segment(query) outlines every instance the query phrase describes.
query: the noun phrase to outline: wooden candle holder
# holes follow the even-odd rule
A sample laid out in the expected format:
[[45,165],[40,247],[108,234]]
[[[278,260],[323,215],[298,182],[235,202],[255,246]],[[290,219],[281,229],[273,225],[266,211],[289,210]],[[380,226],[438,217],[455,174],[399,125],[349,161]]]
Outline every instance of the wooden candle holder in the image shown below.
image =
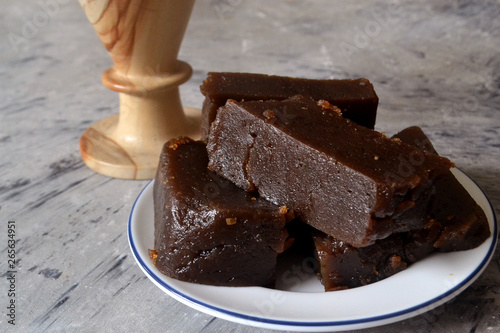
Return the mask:
[[119,93],[120,108],[119,113],[95,123],[84,132],[80,140],[80,149],[83,161],[90,169],[107,176],[128,179],[152,179],[155,175],[162,146],[169,138],[185,135],[195,139],[199,138],[199,110],[182,107],[178,86],[188,80],[193,73],[190,65],[177,59],[178,53],[195,0],[79,0],[88,18],[112,59],[114,66],[105,71],[102,77],[103,84],[108,88]]

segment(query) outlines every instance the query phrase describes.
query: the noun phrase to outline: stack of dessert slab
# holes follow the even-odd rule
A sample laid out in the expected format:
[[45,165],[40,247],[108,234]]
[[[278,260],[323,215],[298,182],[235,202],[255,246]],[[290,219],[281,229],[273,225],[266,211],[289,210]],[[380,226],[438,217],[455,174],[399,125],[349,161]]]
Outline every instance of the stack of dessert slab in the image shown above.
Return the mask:
[[380,280],[405,269],[408,265],[437,251],[460,251],[476,247],[491,235],[485,214],[451,173],[453,163],[437,154],[429,140],[418,127],[407,128],[391,138],[374,130],[378,98],[371,83],[367,79],[344,80],[313,80],[243,73],[210,73],[200,88],[205,97],[202,114],[202,141],[194,141],[186,137],[173,139],[166,143],[162,151],[154,187],[155,223],[154,265],[165,275],[188,282],[228,286],[274,286],[277,256],[293,246],[318,259],[318,276],[327,291],[356,287]]

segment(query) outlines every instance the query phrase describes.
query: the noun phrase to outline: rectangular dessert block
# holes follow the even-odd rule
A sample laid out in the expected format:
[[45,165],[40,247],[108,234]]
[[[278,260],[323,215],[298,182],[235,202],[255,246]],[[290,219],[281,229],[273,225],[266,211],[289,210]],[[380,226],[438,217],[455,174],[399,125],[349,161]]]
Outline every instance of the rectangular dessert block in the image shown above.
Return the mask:
[[[379,240],[373,245],[362,248],[355,248],[341,241],[334,237],[295,222],[290,230],[291,237],[300,238],[298,243],[307,245],[302,245],[302,251],[308,251],[308,246],[312,247],[313,255],[318,262],[318,274],[327,291],[356,287],[379,281],[405,269],[409,265],[437,251],[443,252],[467,250],[478,246],[491,235],[485,214],[450,171],[434,183],[435,191],[429,206],[429,215],[427,224],[420,230],[394,234],[385,239]],[[393,136],[408,144],[414,145],[430,152],[436,153],[430,141],[419,127],[410,127]],[[312,238],[312,244],[308,243],[308,233]]]
[[[443,226],[443,230],[434,245],[437,250],[444,252],[466,250],[477,247],[485,241],[491,234],[488,222],[485,213],[450,171],[435,182],[434,186],[435,192],[431,200],[429,215]],[[406,143],[417,146],[427,151],[437,154],[432,144],[428,138],[419,127],[414,126],[406,129],[393,136]]]
[[[453,164],[446,159],[385,136],[342,117],[340,111],[325,101],[318,102],[303,96],[296,96],[282,101],[261,101],[239,102],[229,100],[224,107],[220,108],[208,139],[209,169],[228,179],[247,191],[256,191],[266,199],[294,210],[298,218],[316,228],[356,247],[367,246],[396,232],[420,229],[426,224],[425,212],[434,180],[448,171]],[[287,120],[281,119],[274,114],[286,111],[288,115]]]
[[366,79],[326,80],[294,78],[279,76],[273,76],[261,74],[245,73],[210,72],[200,88],[205,98],[202,110],[202,139],[208,135],[210,125],[215,119],[217,111],[229,99],[240,101],[265,100],[281,100],[298,95],[308,96],[316,100],[323,99],[340,108],[344,117],[368,128],[374,129],[378,103],[378,98],[371,83]]
[[433,244],[439,236],[441,228],[439,224],[433,220],[429,220],[427,224],[422,230],[393,234],[385,239],[379,240],[372,245],[361,248],[356,248],[334,237],[316,230],[311,233],[313,241],[314,256],[318,262],[318,275],[326,291],[332,291],[358,287],[379,281],[395,274],[405,269],[411,264],[429,255],[435,250]]
[[257,198],[237,187],[228,181],[207,170],[208,160],[205,143],[185,138],[171,140],[164,145],[161,155],[154,186],[155,265],[163,274],[176,279],[195,283],[226,286],[270,286],[274,285],[277,254],[282,252],[287,234],[285,227],[288,209],[273,204],[261,198]]

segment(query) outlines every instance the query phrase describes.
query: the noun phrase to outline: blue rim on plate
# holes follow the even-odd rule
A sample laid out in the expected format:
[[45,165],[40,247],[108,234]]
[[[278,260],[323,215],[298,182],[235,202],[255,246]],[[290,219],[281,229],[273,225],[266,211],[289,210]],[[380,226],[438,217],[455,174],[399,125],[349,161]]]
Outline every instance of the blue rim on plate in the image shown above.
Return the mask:
[[280,320],[249,315],[229,310],[215,306],[199,300],[188,295],[170,285],[166,282],[154,272],[150,270],[137,249],[132,230],[134,212],[136,208],[137,203],[148,187],[153,186],[154,180],[150,181],[142,190],[134,203],[129,217],[128,226],[128,237],[131,250],[137,262],[149,278],[153,280],[160,286],[164,288],[170,295],[189,306],[214,316],[223,315],[222,318],[229,320],[235,319],[236,322],[246,321],[246,324],[273,329],[300,328],[330,328],[356,326],[362,324],[371,324],[371,327],[390,323],[413,317],[408,315],[413,313],[417,315],[430,310],[446,302],[463,291],[479,277],[493,256],[498,240],[498,225],[494,210],[491,203],[482,190],[473,180],[461,171],[459,172],[475,185],[489,206],[493,221],[492,235],[491,243],[486,254],[474,270],[458,284],[438,296],[427,301],[411,307],[382,315],[350,320],[341,320],[310,322],[285,320]]

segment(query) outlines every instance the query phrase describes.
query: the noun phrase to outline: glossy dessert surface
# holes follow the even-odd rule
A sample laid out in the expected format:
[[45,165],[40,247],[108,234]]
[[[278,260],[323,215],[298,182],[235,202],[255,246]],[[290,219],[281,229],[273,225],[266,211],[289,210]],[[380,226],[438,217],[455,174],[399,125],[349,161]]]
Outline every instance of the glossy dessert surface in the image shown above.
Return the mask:
[[[357,247],[367,246],[393,233],[419,229],[425,225],[425,209],[434,180],[448,171],[453,164],[448,160],[397,140],[387,138],[384,134],[368,129],[342,117],[339,109],[324,101],[318,102],[303,96],[297,96],[281,101],[256,101],[244,102],[228,101],[224,107],[220,108],[208,138],[209,168],[248,191],[257,191],[260,195],[277,204],[293,209],[301,220],[322,231]],[[287,114],[281,118],[279,114]]]
[[381,240],[370,246],[362,248],[355,248],[336,238],[315,230],[311,232],[314,246],[314,255],[318,262],[319,271],[318,275],[325,288],[325,291],[331,291],[357,287],[380,281],[405,269],[411,264],[425,257],[434,251],[433,244],[439,236],[440,225],[432,221],[422,229],[417,231],[394,234],[385,239]]
[[305,79],[271,75],[248,73],[210,72],[200,88],[205,98],[202,110],[202,137],[207,137],[210,125],[215,120],[218,108],[226,104],[227,99],[233,99],[239,101],[268,100],[283,100],[298,95],[307,96],[317,100],[323,99],[340,108],[344,116],[363,126],[373,129],[375,124],[378,103],[379,99],[370,81],[364,78],[356,79],[334,80]]
[[237,187],[228,181],[207,170],[208,159],[204,143],[185,138],[171,140],[165,144],[161,155],[154,188],[156,267],[165,275],[184,281],[214,285],[237,286],[270,286],[274,285],[277,254],[283,251],[287,233],[284,227],[287,216],[287,209],[273,204],[261,198],[257,198]]
[[[434,183],[434,194],[431,200],[429,210],[429,217],[435,220],[442,225],[443,229],[434,246],[441,251],[445,252],[450,251],[468,250],[479,245],[487,238],[491,235],[487,219],[484,212],[474,200],[468,192],[450,171]],[[419,127],[414,126],[405,129],[393,136],[406,143],[417,146],[427,151],[437,154],[437,153],[429,139]]]
[[[318,262],[318,275],[324,286],[326,291],[330,291],[356,287],[369,284],[386,278],[405,269],[409,265],[436,251],[445,252],[467,250],[477,247],[485,241],[491,234],[485,214],[465,189],[450,171],[434,183],[435,190],[429,202],[427,223],[422,229],[409,232],[394,234],[385,239],[379,240],[373,245],[363,248],[355,248],[333,237],[294,222],[295,230],[291,228],[293,237],[301,237],[301,244],[307,244],[311,247],[314,256]],[[417,146],[427,151],[436,153],[429,139],[419,127],[410,127],[393,136],[406,143]],[[307,241],[307,233],[311,233],[312,241]],[[302,250],[311,251],[306,246],[302,245]]]

